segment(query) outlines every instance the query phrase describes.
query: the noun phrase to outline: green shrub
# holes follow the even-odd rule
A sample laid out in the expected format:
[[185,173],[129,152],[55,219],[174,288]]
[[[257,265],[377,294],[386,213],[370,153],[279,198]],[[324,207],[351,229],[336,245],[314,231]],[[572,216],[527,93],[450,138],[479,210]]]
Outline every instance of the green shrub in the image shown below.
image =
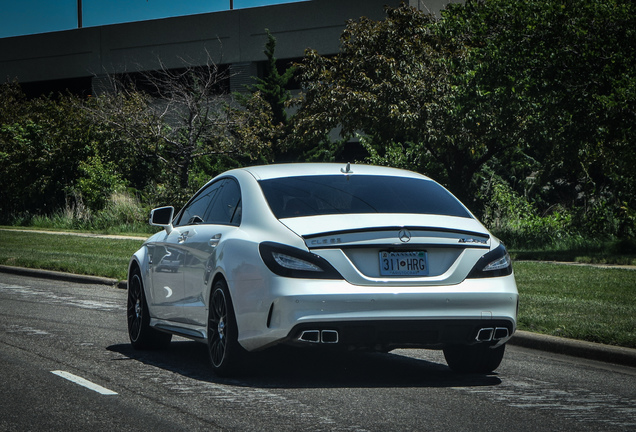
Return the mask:
[[537,209],[523,197],[518,194],[507,185],[499,182],[493,186],[491,196],[484,212],[483,221],[489,228],[509,246],[515,248],[533,248],[556,244],[577,237],[573,224],[573,218],[570,212],[559,206],[553,207],[550,213],[545,215],[539,215]]
[[98,212],[92,219],[91,224],[94,229],[107,232],[132,232],[145,231],[145,227],[148,226],[148,213],[142,206],[137,198],[127,193],[120,192],[112,194],[105,205],[104,209]]
[[124,183],[117,171],[114,163],[108,162],[97,156],[91,156],[85,161],[80,162],[79,167],[81,174],[77,181],[77,188],[87,206],[94,211],[103,209],[107,204],[108,200],[119,190],[123,189]]
[[110,195],[102,210],[93,212],[85,205],[81,194],[76,191],[68,198],[64,208],[49,215],[33,215],[26,213],[14,216],[12,225],[46,229],[65,230],[97,231],[105,233],[137,233],[148,234],[156,232],[157,228],[151,227],[148,223],[148,209],[144,207],[136,196],[128,192],[117,192]]

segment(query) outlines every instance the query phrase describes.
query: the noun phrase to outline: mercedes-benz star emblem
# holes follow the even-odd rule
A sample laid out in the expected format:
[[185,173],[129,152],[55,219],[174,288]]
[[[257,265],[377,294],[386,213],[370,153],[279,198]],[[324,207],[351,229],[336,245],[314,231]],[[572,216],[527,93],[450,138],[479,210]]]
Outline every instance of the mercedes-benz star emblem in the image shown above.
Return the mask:
[[411,237],[411,234],[407,229],[403,229],[399,231],[398,236],[398,237],[400,241],[405,243],[410,241]]

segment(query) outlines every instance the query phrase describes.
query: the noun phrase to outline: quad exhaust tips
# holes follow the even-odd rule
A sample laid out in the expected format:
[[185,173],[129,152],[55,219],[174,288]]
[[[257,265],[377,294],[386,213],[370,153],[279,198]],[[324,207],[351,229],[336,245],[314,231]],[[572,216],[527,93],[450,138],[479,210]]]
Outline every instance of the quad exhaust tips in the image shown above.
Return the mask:
[[[300,342],[318,344],[335,344],[339,343],[339,333],[335,330],[303,330],[296,340]],[[490,328],[482,328],[478,330],[475,340],[479,342],[483,342],[498,341],[509,337],[510,333],[507,327],[500,327]]]
[[304,330],[298,338],[298,341],[305,342],[314,343],[335,344],[339,342],[339,333],[335,330]]
[[480,342],[496,341],[507,338],[509,335],[509,330],[504,327],[498,327],[494,328],[482,328],[479,330],[475,339]]

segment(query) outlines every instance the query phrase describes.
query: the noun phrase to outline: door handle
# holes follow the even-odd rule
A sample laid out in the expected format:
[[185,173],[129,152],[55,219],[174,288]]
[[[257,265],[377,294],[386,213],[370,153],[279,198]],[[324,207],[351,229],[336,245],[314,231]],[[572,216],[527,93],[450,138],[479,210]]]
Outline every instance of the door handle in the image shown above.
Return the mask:
[[211,238],[210,239],[208,243],[210,247],[215,248],[219,243],[222,236],[220,233],[215,235]]

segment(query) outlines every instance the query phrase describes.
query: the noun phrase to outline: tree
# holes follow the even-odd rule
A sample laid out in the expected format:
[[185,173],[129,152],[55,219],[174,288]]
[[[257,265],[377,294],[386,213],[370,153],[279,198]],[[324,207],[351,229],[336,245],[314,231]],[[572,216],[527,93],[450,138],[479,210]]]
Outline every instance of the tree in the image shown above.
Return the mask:
[[636,153],[633,147],[636,131],[633,127],[636,116],[636,12],[633,2],[621,0],[604,1],[590,0],[559,1],[555,0],[533,0],[521,2],[510,0],[468,1],[463,5],[450,6],[439,26],[444,38],[460,38],[473,55],[471,86],[487,99],[494,95],[508,95],[497,104],[515,113],[517,118],[500,131],[501,136],[516,134],[523,150],[498,166],[498,172],[508,178],[514,186],[546,211],[558,204],[574,208],[582,206],[584,211],[579,213],[582,221],[590,221],[592,214],[586,210],[612,201],[615,215],[624,207],[633,209],[636,205],[633,193],[636,177],[628,167],[636,162]]
[[209,158],[231,156],[242,156],[255,157],[267,144],[236,132],[250,117],[246,114],[239,116],[239,111],[231,107],[231,102],[226,90],[229,71],[209,61],[205,66],[188,66],[178,70],[162,67],[157,71],[140,73],[127,79],[111,79],[114,90],[99,96],[94,104],[87,107],[94,115],[132,143],[141,159],[159,163],[161,172],[165,173],[164,180],[169,182],[176,178],[175,186],[187,194],[201,185],[190,184],[199,166],[209,166]]
[[467,89],[459,81],[467,79],[470,52],[458,41],[443,38],[437,31],[437,22],[433,17],[406,5],[393,9],[388,7],[385,21],[375,21],[365,18],[349,22],[341,37],[341,49],[335,57],[324,57],[313,51],[307,52],[300,73],[305,91],[295,125],[295,134],[307,141],[317,141],[332,129],[340,126],[342,137],[349,137],[356,133],[362,134],[372,162],[395,165],[433,174],[463,200],[470,202],[472,198],[469,186],[484,163],[518,143],[514,140],[499,140],[493,120],[498,124],[505,122],[493,106],[484,103],[478,107],[465,105]]
[[83,113],[76,108],[76,99],[72,96],[60,95],[56,98],[49,96],[28,100],[21,91],[17,84],[4,84],[0,89],[0,170],[0,210],[3,220],[21,213],[50,214],[62,208],[81,174],[80,165],[91,153],[90,144],[94,137],[92,125]]
[[483,202],[479,201],[494,174],[546,212],[560,204],[573,209],[582,204],[593,207],[610,201],[615,215],[623,211],[625,224],[634,232],[635,182],[633,167],[636,155],[633,148],[636,116],[636,16],[633,1],[563,0],[468,0],[463,4],[450,4],[439,21],[409,6],[388,9],[385,21],[374,21],[364,18],[348,22],[342,36],[339,54],[330,58],[308,50],[300,70],[304,92],[294,123],[295,138],[316,144],[332,129],[339,128],[344,139],[359,134],[370,154],[368,161],[402,167],[430,174],[448,187],[479,214]]
[[257,84],[249,85],[248,88],[252,93],[260,92],[262,99],[270,105],[272,111],[274,124],[278,124],[287,125],[287,120],[286,105],[291,97],[290,93],[287,89],[287,85],[293,77],[296,70],[295,66],[289,67],[281,74],[278,69],[277,62],[275,55],[276,39],[271,33],[269,29],[265,29],[268,38],[264,52],[267,58],[265,70],[264,78],[256,78]]
[[[261,123],[262,128],[258,134],[270,144],[270,154],[261,155],[263,159],[269,161],[296,160],[299,156],[295,143],[287,143],[286,139],[289,133],[287,110],[288,103],[291,99],[291,94],[287,87],[289,83],[293,78],[297,68],[293,66],[289,67],[281,74],[279,71],[275,55],[276,39],[269,30],[265,29],[268,38],[264,51],[267,58],[263,78],[256,78],[256,84],[245,86],[251,93],[250,98],[238,93],[238,100],[247,112],[251,112],[256,118],[261,118]],[[262,122],[265,117],[269,117],[266,124]]]

